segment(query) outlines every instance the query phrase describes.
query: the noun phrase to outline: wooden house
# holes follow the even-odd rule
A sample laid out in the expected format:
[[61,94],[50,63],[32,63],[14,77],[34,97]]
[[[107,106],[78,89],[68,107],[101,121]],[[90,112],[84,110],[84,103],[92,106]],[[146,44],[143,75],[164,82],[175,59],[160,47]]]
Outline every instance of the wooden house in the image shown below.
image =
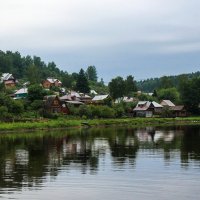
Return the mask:
[[48,78],[44,81],[43,82],[42,84],[44,88],[48,88],[48,89],[53,86],[60,87],[62,86],[62,82],[60,80],[53,78]]
[[80,102],[81,102],[85,104],[90,104],[92,100],[92,97],[88,95],[84,94],[81,94],[80,97]]
[[150,102],[148,101],[139,101],[137,105],[133,110],[135,116],[138,117],[152,117],[153,115],[153,111],[151,110],[149,110]]
[[78,106],[85,104],[79,100],[81,99],[75,96],[73,96],[70,94],[67,95],[63,95],[65,96],[60,97],[60,100],[68,105],[74,105],[76,107],[80,107]]
[[173,118],[174,117],[186,117],[187,116],[187,112],[184,106],[182,105],[177,105],[179,106],[174,106],[169,108],[169,110],[171,110]]
[[169,100],[162,100],[160,104],[169,109],[170,112],[171,110],[171,112],[170,116],[173,117],[185,117],[187,116],[187,112],[184,106],[182,105],[177,105],[177,106]]
[[135,116],[138,117],[151,117],[155,114],[160,114],[162,110],[163,106],[154,101],[153,102],[147,101],[139,101],[137,105],[133,110]]
[[51,96],[45,96],[44,99],[44,108],[46,112],[51,113],[61,113],[68,114],[70,113],[69,109],[65,103],[61,102],[61,101],[58,96],[54,95],[49,95]]
[[1,83],[5,83],[4,84],[6,88],[11,88],[16,86],[16,82],[17,82],[15,78],[14,78],[12,74],[7,73],[3,73],[0,80],[1,80]]

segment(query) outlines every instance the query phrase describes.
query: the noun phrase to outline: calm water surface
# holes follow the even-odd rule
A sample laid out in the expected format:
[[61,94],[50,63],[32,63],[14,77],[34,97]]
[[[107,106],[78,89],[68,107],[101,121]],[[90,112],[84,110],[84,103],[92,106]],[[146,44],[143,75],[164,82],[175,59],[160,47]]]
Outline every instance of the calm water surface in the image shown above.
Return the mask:
[[156,128],[148,127],[140,129],[124,128],[111,128],[72,130],[49,132],[6,134],[0,134],[0,199],[41,200],[47,199],[52,200],[58,198],[61,200],[67,199],[74,200],[84,199],[91,200],[130,200],[134,199],[149,200],[166,199],[185,200],[191,199],[193,200],[200,199],[200,126],[181,126],[177,127]]

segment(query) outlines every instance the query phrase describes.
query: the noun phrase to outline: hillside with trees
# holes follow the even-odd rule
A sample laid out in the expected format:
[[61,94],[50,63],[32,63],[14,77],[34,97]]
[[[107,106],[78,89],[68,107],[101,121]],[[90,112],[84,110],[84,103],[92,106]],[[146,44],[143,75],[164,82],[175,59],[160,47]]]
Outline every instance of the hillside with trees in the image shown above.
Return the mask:
[[61,80],[63,87],[70,89],[77,89],[77,84],[80,86],[79,79],[83,79],[81,81],[88,81],[89,86],[86,90],[87,92],[91,89],[96,89],[98,93],[103,93],[107,91],[106,87],[103,82],[103,78],[99,83],[97,73],[95,66],[88,66],[87,70],[82,72],[85,78],[80,77],[80,74],[75,72],[71,74],[65,71],[59,69],[54,62],[45,63],[40,57],[36,56],[31,57],[30,55],[25,56],[21,56],[20,52],[16,52],[6,51],[7,52],[0,51],[0,74],[5,73],[9,73],[13,75],[19,82],[19,84],[28,81],[32,84],[39,84],[48,77],[53,77]]
[[165,76],[158,78],[150,78],[145,80],[137,81],[137,85],[138,89],[144,92],[153,92],[155,90],[162,88],[166,88],[173,87],[178,88],[183,78],[189,79],[196,78],[200,77],[200,71],[198,71],[198,72],[186,74],[184,74],[173,76]]
[[[102,103],[104,104],[97,107],[93,105],[83,105],[78,109],[72,109],[69,111],[76,116],[97,117],[119,117],[124,116],[125,113],[132,111],[138,100],[139,101],[154,101],[159,102],[164,99],[170,100],[177,105],[184,105],[189,113],[197,115],[200,113],[200,72],[175,76],[164,76],[160,78],[149,79],[137,82],[132,75],[129,75],[125,78],[118,76],[112,79],[106,87],[102,78],[98,82],[98,74],[95,66],[88,66],[86,70],[81,69],[78,73],[75,72],[71,74],[58,68],[54,62],[45,63],[40,57],[34,56],[21,56],[19,52],[5,51],[7,52],[0,51],[0,75],[4,73],[11,73],[18,81],[16,85],[13,89],[5,88],[4,84],[0,82],[0,111],[1,113],[0,120],[10,119],[22,117],[24,118],[32,116],[37,118],[41,116],[45,117],[44,106],[44,96],[56,94],[57,96],[67,95],[67,91],[75,90],[77,92],[84,94],[89,94],[92,89],[94,90],[100,95],[107,95],[110,97]],[[26,98],[21,98],[15,101],[12,96],[15,90],[26,87],[22,84],[29,82],[28,90],[28,94]],[[49,76],[62,82],[62,87],[66,91],[62,92],[60,87],[54,85],[48,88],[48,89],[41,85]],[[121,101],[125,97],[134,100],[128,104]],[[119,104],[113,103],[119,100]],[[143,92],[138,93],[138,89]],[[153,95],[148,94],[151,91]],[[90,94],[93,98],[94,95]]]

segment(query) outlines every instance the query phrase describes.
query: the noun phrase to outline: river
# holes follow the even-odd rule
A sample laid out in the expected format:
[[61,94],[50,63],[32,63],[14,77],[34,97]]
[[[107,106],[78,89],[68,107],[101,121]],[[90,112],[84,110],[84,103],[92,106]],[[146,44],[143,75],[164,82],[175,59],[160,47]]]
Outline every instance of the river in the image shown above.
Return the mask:
[[176,126],[172,127],[149,127],[139,128],[117,127],[70,129],[60,131],[17,133],[2,133],[0,136],[0,199],[38,200],[53,200],[57,199],[62,200],[66,199],[75,200],[85,199],[90,200],[153,200],[169,200],[174,199],[178,200],[199,199],[200,195],[200,126]]

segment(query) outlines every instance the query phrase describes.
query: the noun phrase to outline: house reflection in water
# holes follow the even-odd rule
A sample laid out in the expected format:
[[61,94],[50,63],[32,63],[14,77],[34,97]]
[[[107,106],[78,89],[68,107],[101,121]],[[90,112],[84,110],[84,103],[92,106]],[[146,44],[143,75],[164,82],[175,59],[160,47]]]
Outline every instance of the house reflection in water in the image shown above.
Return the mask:
[[157,143],[162,140],[165,142],[169,142],[173,141],[173,140],[175,136],[175,135],[174,131],[169,130],[169,131],[164,130],[160,131],[162,130],[156,130],[156,129],[152,127],[148,127],[144,129],[140,129],[136,131],[137,136],[139,141],[142,142],[152,142],[156,144]]

